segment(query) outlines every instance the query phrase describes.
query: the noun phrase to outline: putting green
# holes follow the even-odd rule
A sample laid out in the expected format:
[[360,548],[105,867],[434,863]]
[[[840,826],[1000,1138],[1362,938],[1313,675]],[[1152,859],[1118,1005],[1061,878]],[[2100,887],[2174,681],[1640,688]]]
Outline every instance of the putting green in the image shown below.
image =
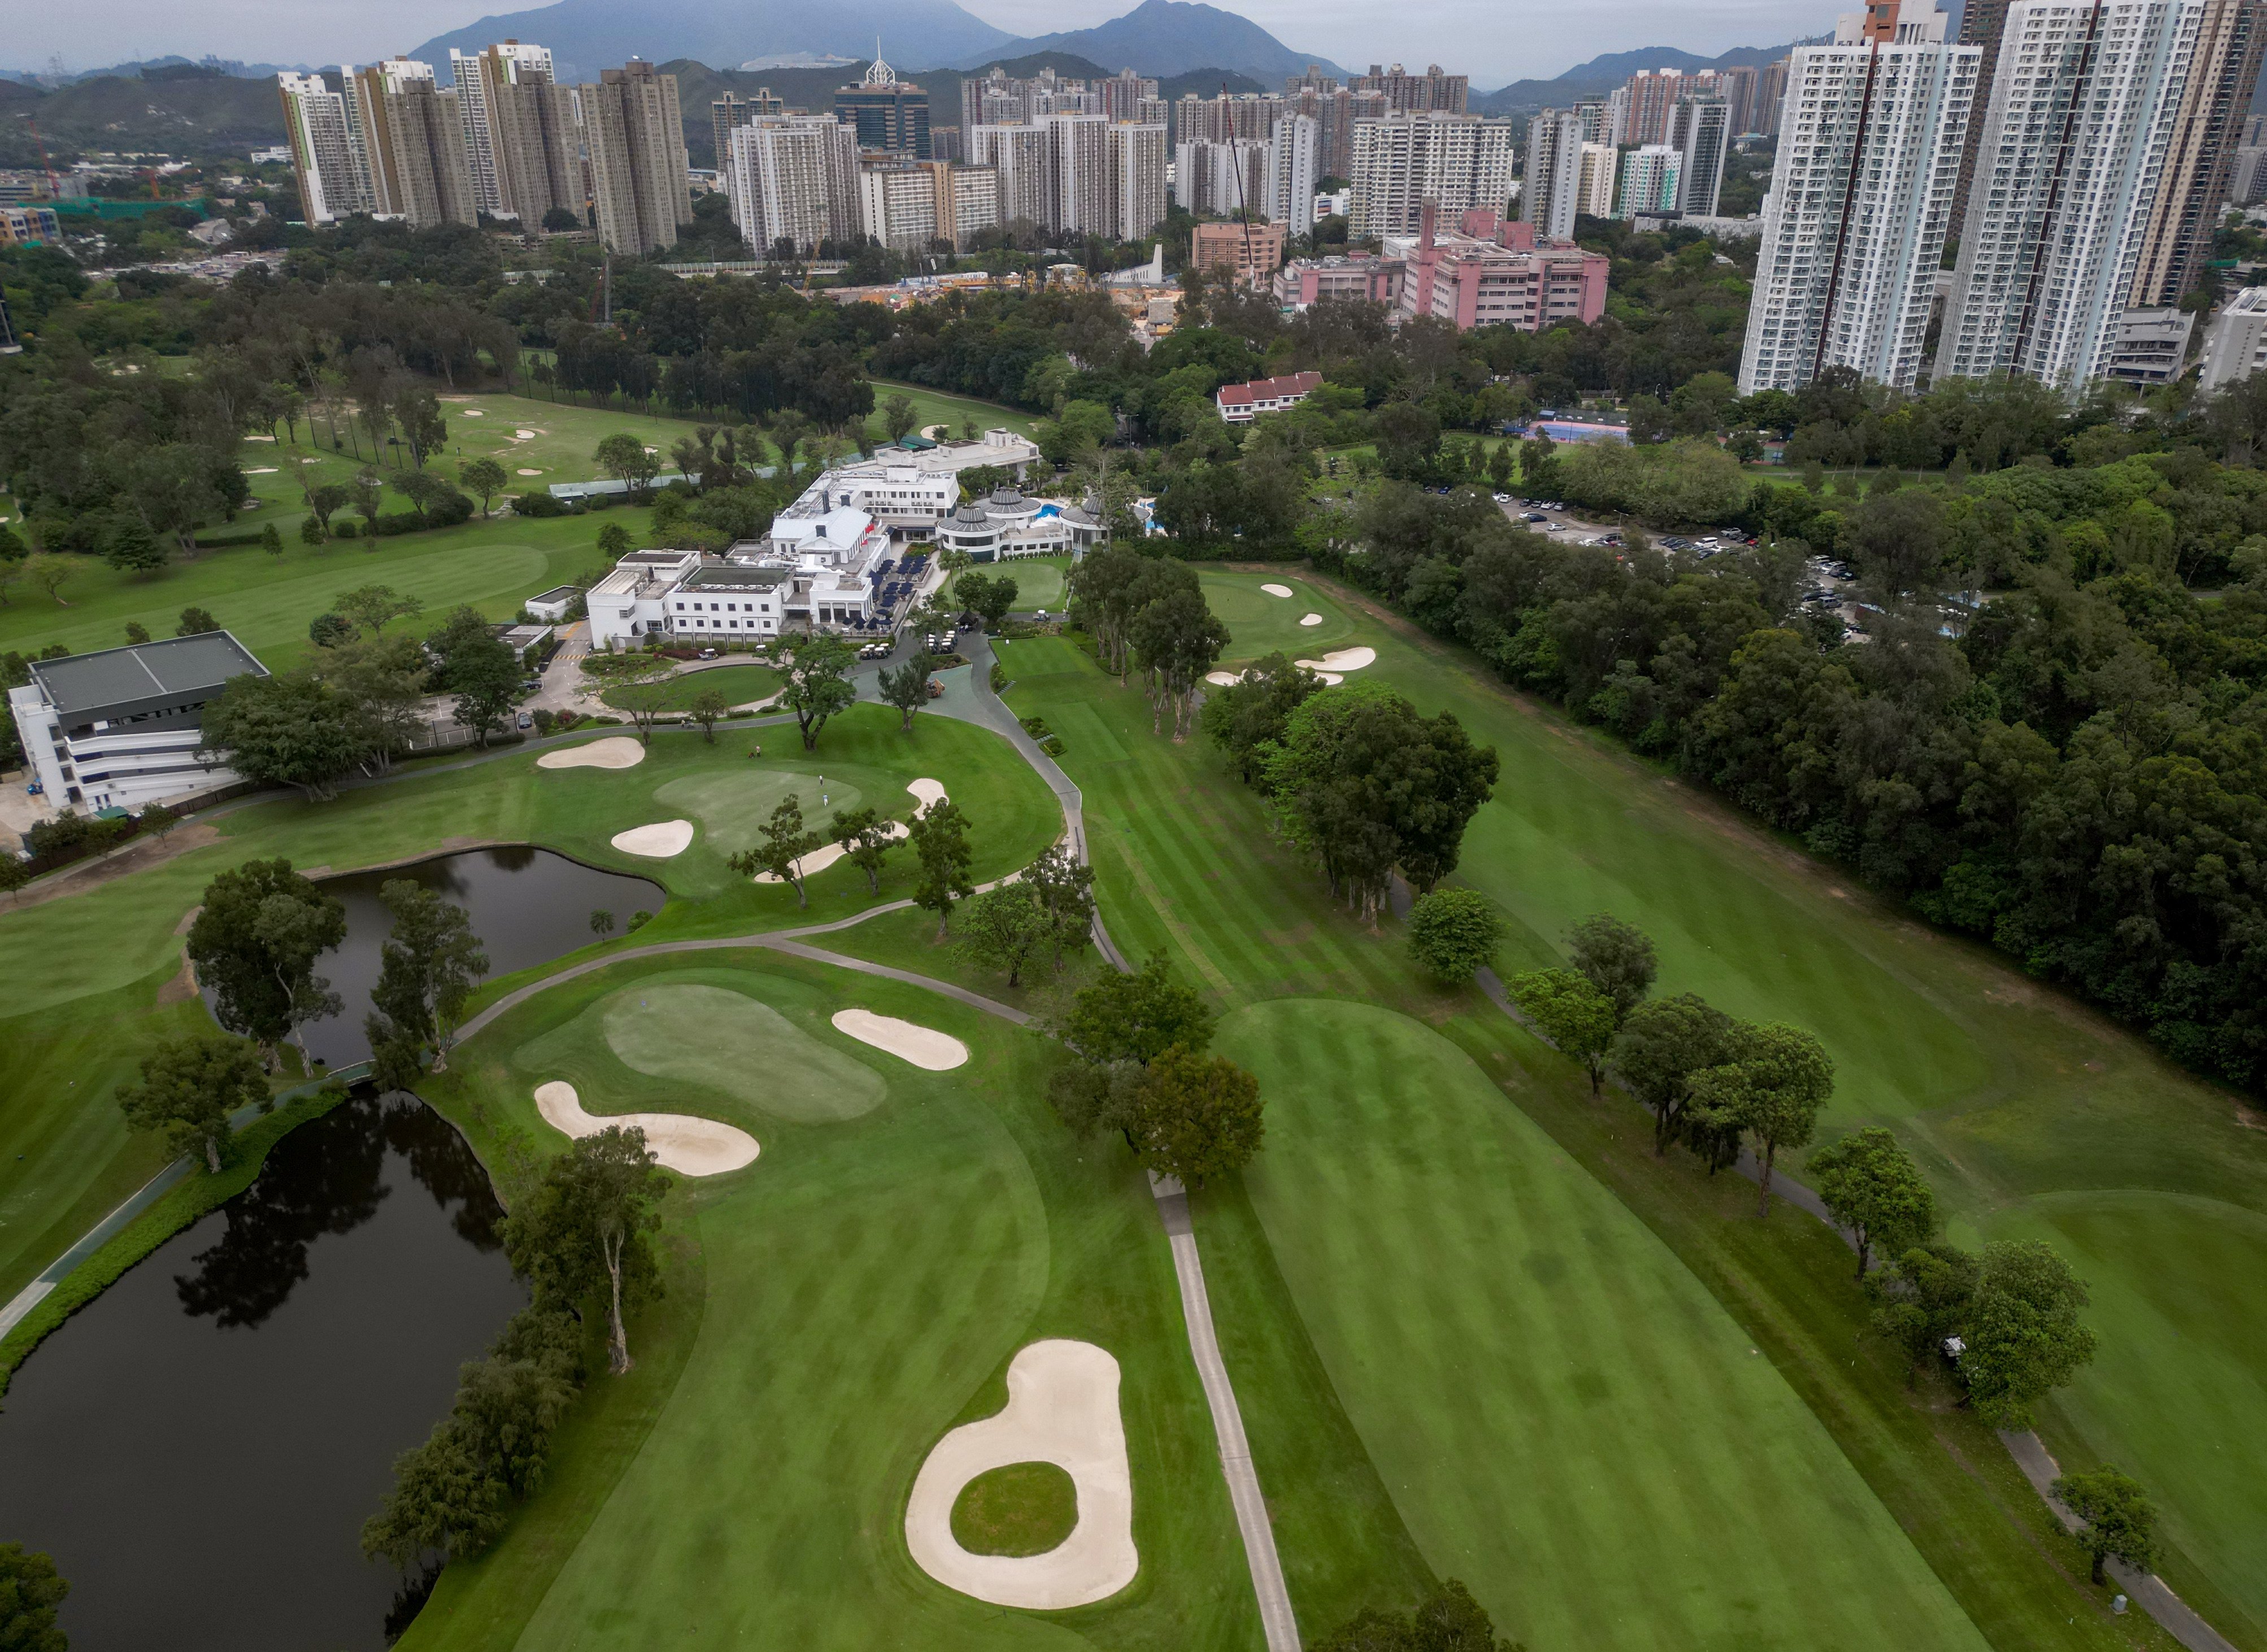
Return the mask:
[[1280,1000],[1236,1011],[1222,1023],[1219,1049],[1257,1073],[1268,1104],[1267,1144],[1244,1179],[1288,1288],[1339,1395],[1411,1533],[1437,1574],[1464,1578],[1504,1631],[1531,1646],[1643,1649],[1664,1647],[1983,1648],[1978,1632],[1791,1385],[1662,1240],[1506,1099],[1463,1051],[1417,1020],[1344,1000]]
[[[2267,1487],[2247,1445],[2267,1404],[2260,1372],[2267,1367],[2267,1217],[2213,1199],[2138,1189],[2043,1195],[1993,1215],[1986,1232],[1992,1239],[2043,1239],[2068,1259],[2092,1296],[2086,1319],[2098,1336],[2095,1359],[2055,1401],[2095,1458],[2113,1460],[2156,1494],[2169,1538],[2260,1625],[2267,1625]],[[2242,1625],[2215,1623],[2241,1642]]]
[[[1246,662],[1279,651],[1298,657],[1312,658],[1354,633],[1354,619],[1333,599],[1296,575],[1275,572],[1235,572],[1207,570],[1200,575],[1207,602],[1230,630],[1232,640],[1222,654],[1222,662]],[[1288,599],[1273,596],[1259,588],[1268,582],[1288,587],[1295,594]],[[1310,612],[1322,615],[1323,624],[1303,627],[1299,621]]]
[[857,1058],[827,1044],[770,1006],[739,991],[700,980],[662,976],[616,992],[574,1019],[518,1048],[512,1063],[524,1071],[541,1076],[582,1070],[598,1081],[583,1093],[592,1112],[634,1110],[619,1099],[621,1085],[605,1085],[606,1056],[635,1073],[717,1092],[777,1118],[802,1123],[825,1123],[858,1117],[877,1107],[888,1096],[888,1081]]
[[961,1489],[951,1513],[952,1539],[971,1553],[1020,1557],[1045,1553],[1065,1541],[1078,1523],[1076,1485],[1066,1470],[1048,1461],[1011,1464],[975,1476]]
[[[789,795],[797,796],[807,827],[824,832],[833,814],[857,808],[865,793],[843,775],[791,769],[752,767],[743,771],[709,772],[686,776],[657,787],[653,796],[669,810],[700,819],[710,844],[720,856],[756,846],[772,811]],[[906,794],[904,808],[910,814],[913,800]]]
[[[824,1129],[777,1123],[750,1174],[680,1182],[669,1197],[664,1248],[694,1276],[633,1322],[631,1377],[594,1379],[543,1485],[491,1553],[452,1566],[402,1643],[403,1652],[492,1652],[512,1646],[597,1652],[803,1652],[803,1648],[920,1648],[922,1652],[1250,1652],[1262,1639],[1210,1420],[1181,1319],[1178,1286],[1148,1187],[1121,1151],[1106,1156],[1064,1130],[1045,1100],[1051,1052],[997,1019],[909,986],[752,950],[708,954],[697,971],[649,958],[558,983],[454,1050],[449,1071],[426,1086],[485,1154],[538,1126],[531,1086],[510,1053],[575,1026],[583,1062],[683,1107],[686,1087],[623,1067],[603,1037],[608,1006],[690,983],[738,989],[808,1031],[853,993],[879,1012],[936,1024],[971,1046],[972,1061],[949,1074],[893,1067],[889,1105]],[[1130,1588],[1075,1614],[1007,1612],[934,1583],[911,1557],[903,1517],[916,1475],[941,1436],[1003,1408],[1007,1370],[1020,1349],[1051,1337],[1108,1347],[1122,1369],[1121,1404],[1141,1568]],[[528,1138],[545,1154],[560,1142],[548,1132]]]

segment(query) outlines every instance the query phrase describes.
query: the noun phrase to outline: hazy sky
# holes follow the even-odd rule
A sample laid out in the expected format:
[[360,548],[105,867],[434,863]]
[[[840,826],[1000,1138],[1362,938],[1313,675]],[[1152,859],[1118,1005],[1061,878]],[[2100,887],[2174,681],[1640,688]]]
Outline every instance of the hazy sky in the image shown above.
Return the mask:
[[[1374,59],[1440,62],[1489,88],[1519,77],[1547,77],[1599,53],[1655,45],[1710,54],[1740,45],[1770,45],[1829,29],[1835,12],[1857,0],[1427,0],[1386,8],[1371,0],[1214,0],[1252,18],[1295,49],[1318,52],[1357,69]],[[0,0],[0,64],[39,68],[55,53],[77,69],[172,53],[194,57],[209,53],[255,62],[367,61],[488,15],[518,10],[542,0],[109,0],[94,13],[29,0]],[[1011,33],[1032,34],[1085,26],[1127,11],[1134,0],[960,0],[968,10]]]

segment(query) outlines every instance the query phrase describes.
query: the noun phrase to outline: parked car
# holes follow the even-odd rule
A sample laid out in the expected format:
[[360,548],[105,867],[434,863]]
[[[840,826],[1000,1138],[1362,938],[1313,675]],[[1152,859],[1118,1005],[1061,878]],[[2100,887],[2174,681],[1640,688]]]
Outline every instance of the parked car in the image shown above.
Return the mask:
[[1500,505],[1510,505],[1513,501],[1512,497],[1507,493],[1497,493],[1493,495],[1493,501]]
[[1691,542],[1680,537],[1672,536],[1664,537],[1659,542],[1662,548],[1671,551],[1682,551],[1691,548]]
[[523,732],[533,728],[534,721],[532,713],[524,711],[518,713],[517,720],[517,727]]
[[1528,523],[1543,523],[1548,521],[1545,516],[1538,513],[1530,511],[1523,514],[1522,520]]

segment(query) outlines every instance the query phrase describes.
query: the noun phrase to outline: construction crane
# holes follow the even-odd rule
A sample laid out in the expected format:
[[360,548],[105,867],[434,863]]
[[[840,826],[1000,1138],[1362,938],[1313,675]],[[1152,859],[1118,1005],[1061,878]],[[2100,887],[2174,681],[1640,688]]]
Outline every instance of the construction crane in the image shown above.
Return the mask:
[[62,197],[58,176],[53,166],[33,113],[26,111],[24,115],[39,153],[41,168],[48,180],[49,201],[59,201]]

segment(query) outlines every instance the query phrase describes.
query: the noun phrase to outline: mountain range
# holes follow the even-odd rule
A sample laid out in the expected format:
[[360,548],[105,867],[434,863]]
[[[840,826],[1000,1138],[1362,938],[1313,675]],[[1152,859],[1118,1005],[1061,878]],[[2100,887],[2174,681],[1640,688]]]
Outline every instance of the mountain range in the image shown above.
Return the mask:
[[982,69],[1001,53],[1067,52],[1115,69],[1134,67],[1145,76],[1169,77],[1206,69],[1233,69],[1276,89],[1284,78],[1302,73],[1311,63],[1325,73],[1343,76],[1346,72],[1323,56],[1292,50],[1251,20],[1211,5],[1184,0],[1143,0],[1134,10],[1094,27],[1027,39],[958,60],[958,68]]
[[995,62],[1052,52],[1068,53],[1115,70],[1131,65],[1147,75],[1170,77],[1204,69],[1233,71],[1273,87],[1312,62],[1337,73],[1325,59],[1295,51],[1246,18],[1196,0],[1143,0],[1134,10],[1095,27],[1036,38],[1014,38],[949,0],[831,0],[827,5],[746,4],[744,0],[685,0],[667,9],[624,8],[614,0],[557,0],[538,9],[490,16],[426,40],[405,54],[445,69],[451,48],[470,51],[505,38],[539,42],[551,48],[561,78],[589,78],[635,55],[657,62],[684,58],[722,69],[760,60],[792,65],[839,57],[869,62],[877,51],[900,69],[981,69]]
[[406,55],[434,64],[445,74],[450,48],[471,51],[507,38],[539,43],[550,48],[561,78],[595,79],[599,70],[639,56],[657,63],[683,57],[715,66],[734,66],[751,60],[806,54],[871,60],[879,37],[883,55],[897,65],[951,64],[1005,47],[1011,55],[1026,48],[950,0],[830,0],[823,5],[746,4],[746,0],[678,0],[666,7],[623,6],[616,0],[558,0],[537,9],[491,16],[422,42]]

